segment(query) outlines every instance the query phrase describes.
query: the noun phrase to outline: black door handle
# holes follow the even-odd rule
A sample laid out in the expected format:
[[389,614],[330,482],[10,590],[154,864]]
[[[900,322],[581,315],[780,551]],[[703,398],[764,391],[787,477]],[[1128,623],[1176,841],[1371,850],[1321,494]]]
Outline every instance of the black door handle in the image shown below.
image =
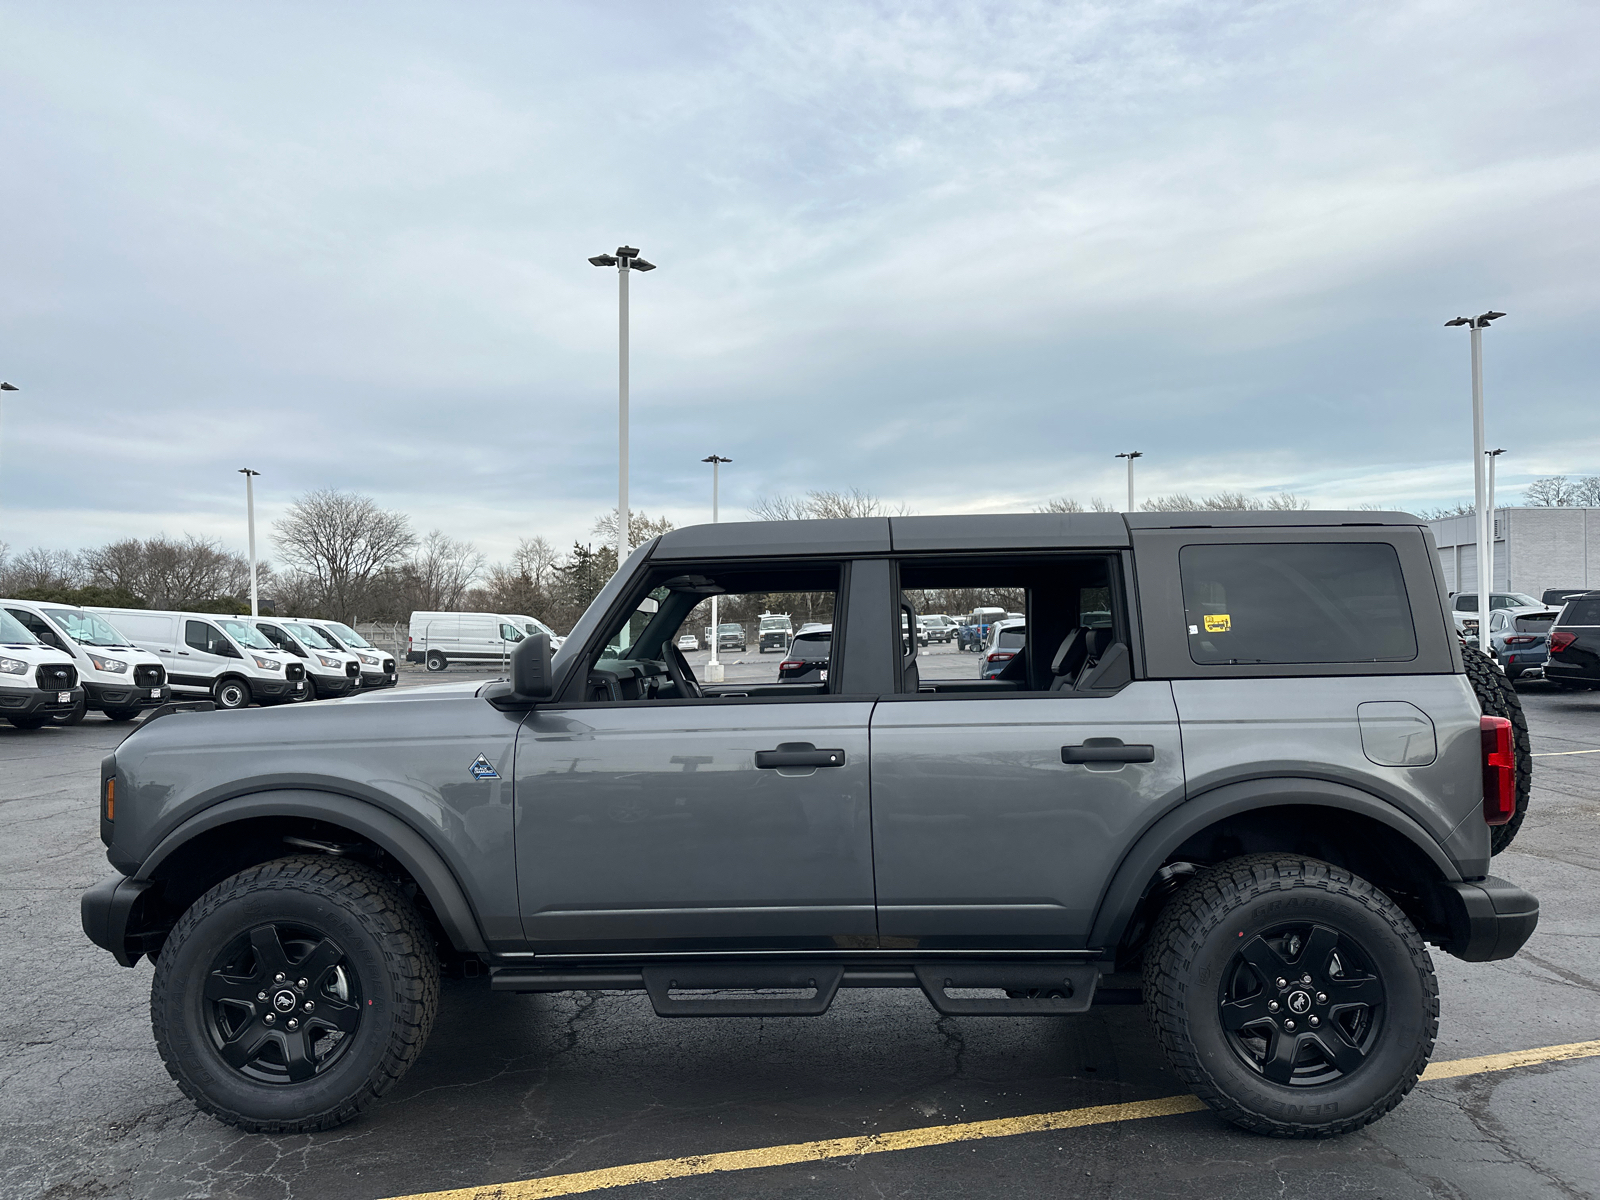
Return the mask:
[[808,743],[785,743],[775,749],[755,752],[755,764],[758,769],[773,769],[785,767],[836,767],[845,765],[846,755],[842,749],[818,749]]
[[1154,746],[1150,745],[1112,743],[1108,744],[1086,744],[1061,747],[1061,761],[1066,764],[1109,763],[1149,763],[1154,761]]

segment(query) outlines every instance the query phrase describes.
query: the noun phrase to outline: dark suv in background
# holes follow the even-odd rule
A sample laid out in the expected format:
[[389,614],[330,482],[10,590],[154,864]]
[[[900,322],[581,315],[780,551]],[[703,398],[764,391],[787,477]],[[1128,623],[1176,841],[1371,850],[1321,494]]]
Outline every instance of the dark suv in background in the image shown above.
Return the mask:
[[1548,635],[1548,656],[1545,666],[1545,679],[1559,686],[1579,686],[1600,688],[1600,591],[1592,591],[1568,599]]

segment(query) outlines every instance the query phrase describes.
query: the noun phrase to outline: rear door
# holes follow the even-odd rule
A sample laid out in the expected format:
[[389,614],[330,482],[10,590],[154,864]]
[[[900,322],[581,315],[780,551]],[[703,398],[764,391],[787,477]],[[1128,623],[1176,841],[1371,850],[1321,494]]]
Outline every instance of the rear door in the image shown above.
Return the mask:
[[[914,608],[942,604],[973,591],[1004,596],[1011,611],[1025,611],[1035,638],[1011,679],[979,679],[971,657],[944,643],[921,648],[907,660],[898,694],[884,697],[872,716],[873,841],[880,934],[888,945],[951,949],[1082,948],[1108,877],[1139,830],[1182,799],[1185,774],[1171,685],[1133,676],[1132,632],[1116,555],[1063,558],[901,563],[900,596]],[[1113,626],[1089,654],[1087,621],[1099,621],[1108,607],[1115,613]],[[1085,652],[1072,651],[1062,676],[1051,671],[1061,645],[1073,639]]]

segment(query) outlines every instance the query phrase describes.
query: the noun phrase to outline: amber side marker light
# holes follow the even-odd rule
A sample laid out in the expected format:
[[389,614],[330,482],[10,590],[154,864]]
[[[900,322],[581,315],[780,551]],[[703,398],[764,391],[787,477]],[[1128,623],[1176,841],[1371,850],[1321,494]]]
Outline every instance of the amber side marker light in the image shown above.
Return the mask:
[[104,812],[106,820],[110,821],[114,820],[115,786],[115,778],[110,778],[104,781]]

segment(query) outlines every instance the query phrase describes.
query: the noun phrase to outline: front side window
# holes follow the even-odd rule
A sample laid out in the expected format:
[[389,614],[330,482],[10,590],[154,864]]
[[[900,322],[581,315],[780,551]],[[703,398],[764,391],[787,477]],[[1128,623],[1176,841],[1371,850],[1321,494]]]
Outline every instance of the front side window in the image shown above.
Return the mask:
[[509,623],[502,623],[500,627],[500,636],[503,640],[511,642],[517,642],[523,640],[525,635]]
[[230,657],[238,657],[237,653],[216,628],[205,622],[190,620],[185,622],[185,643],[197,652]]
[[1186,546],[1180,551],[1179,562],[1190,655],[1197,664],[1303,664],[1408,661],[1417,657],[1416,636],[1398,555],[1385,543],[1323,543],[1206,545]]

